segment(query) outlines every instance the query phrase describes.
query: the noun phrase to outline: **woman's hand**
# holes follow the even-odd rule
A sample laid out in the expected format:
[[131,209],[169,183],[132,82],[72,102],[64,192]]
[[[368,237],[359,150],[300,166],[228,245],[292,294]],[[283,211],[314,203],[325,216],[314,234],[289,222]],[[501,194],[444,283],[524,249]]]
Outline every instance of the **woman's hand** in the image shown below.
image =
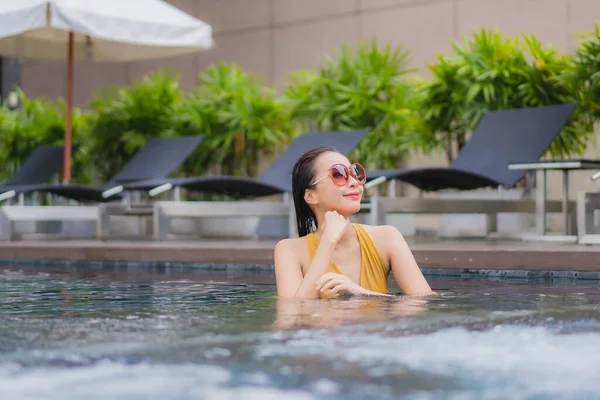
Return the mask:
[[325,214],[323,224],[323,234],[321,240],[335,245],[343,235],[346,229],[350,224],[349,220],[335,211],[327,211]]
[[332,273],[326,273],[320,277],[316,284],[316,289],[321,292],[321,293],[329,289],[331,293],[358,294],[370,294],[371,292],[360,286],[344,275]]

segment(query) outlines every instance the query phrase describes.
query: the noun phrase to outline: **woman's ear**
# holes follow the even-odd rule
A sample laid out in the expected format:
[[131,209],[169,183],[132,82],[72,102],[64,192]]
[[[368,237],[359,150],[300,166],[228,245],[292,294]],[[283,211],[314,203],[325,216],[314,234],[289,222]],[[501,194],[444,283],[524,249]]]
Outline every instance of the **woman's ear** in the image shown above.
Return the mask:
[[306,189],[304,195],[304,199],[307,204],[315,205],[318,204],[317,196],[313,190]]

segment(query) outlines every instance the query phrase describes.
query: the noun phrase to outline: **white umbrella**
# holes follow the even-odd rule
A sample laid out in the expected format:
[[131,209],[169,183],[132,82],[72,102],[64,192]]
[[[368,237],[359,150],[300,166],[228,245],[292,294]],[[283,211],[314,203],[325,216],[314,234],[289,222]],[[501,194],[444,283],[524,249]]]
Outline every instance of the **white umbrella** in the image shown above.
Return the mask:
[[191,16],[162,0],[0,0],[0,54],[28,59],[49,60],[68,60],[67,78],[67,110],[65,136],[65,150],[64,181],[69,183],[71,174],[71,138],[72,122],[71,113],[73,94],[73,65],[75,60],[88,60],[104,62],[125,62],[182,55],[211,48],[213,44],[211,26]]

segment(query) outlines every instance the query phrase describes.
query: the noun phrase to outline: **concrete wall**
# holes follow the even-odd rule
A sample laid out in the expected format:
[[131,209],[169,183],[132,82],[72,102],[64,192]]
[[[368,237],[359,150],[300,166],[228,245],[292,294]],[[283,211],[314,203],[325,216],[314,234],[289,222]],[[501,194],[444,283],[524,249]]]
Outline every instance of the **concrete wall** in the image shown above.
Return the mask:
[[[282,87],[289,72],[296,69],[317,67],[324,55],[338,48],[341,44],[374,37],[381,43],[402,45],[411,50],[413,66],[425,69],[425,64],[434,61],[437,53],[449,51],[449,40],[467,35],[482,27],[497,27],[505,35],[517,35],[522,32],[534,33],[544,42],[555,46],[564,51],[572,51],[576,33],[593,28],[594,20],[600,20],[600,1],[594,0],[169,0],[173,5],[213,25],[216,48],[205,53],[166,60],[126,64],[77,63],[75,99],[78,105],[84,106],[96,88],[116,83],[130,82],[159,67],[168,66],[182,74],[181,83],[185,89],[192,89],[197,72],[213,62],[228,61],[239,63],[248,70],[260,74],[268,81]],[[66,69],[64,63],[44,63],[23,61],[23,87],[29,95],[56,97],[64,94]]]
[[[284,85],[288,73],[296,69],[317,67],[324,55],[343,44],[376,37],[381,44],[403,45],[412,51],[412,66],[424,68],[427,63],[435,60],[436,54],[450,50],[449,40],[471,34],[473,30],[485,27],[498,27],[504,35],[517,35],[523,32],[534,33],[545,43],[553,45],[564,51],[573,51],[576,33],[592,29],[595,20],[600,20],[600,0],[170,0],[174,5],[211,24],[214,29],[215,49],[198,55],[175,58],[166,61],[108,65],[80,64],[76,65],[75,90],[75,102],[84,107],[94,89],[116,83],[130,82],[159,67],[168,66],[181,73],[181,84],[186,89],[192,89],[198,71],[216,61],[229,61],[238,63],[248,70],[257,73],[280,88]],[[41,95],[55,97],[64,95],[66,65],[24,61],[22,76],[25,91],[31,96]],[[442,154],[424,157],[415,155],[408,161],[408,165],[446,165]],[[581,172],[573,179],[572,190],[598,188],[588,181],[589,173]],[[551,196],[559,195],[560,175],[550,177]],[[587,157],[598,157],[598,150],[591,148]]]

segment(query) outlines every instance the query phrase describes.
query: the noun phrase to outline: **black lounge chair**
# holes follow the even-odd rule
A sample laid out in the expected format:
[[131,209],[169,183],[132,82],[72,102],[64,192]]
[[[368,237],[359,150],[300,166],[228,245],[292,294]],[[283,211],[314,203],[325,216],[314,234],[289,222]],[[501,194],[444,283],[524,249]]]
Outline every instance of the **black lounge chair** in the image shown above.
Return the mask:
[[[62,172],[63,164],[64,147],[52,145],[39,145],[32,153],[15,174],[9,179],[0,184],[0,199],[3,200],[13,197],[18,191],[20,187],[43,184]],[[77,151],[77,146],[73,146],[73,152]]]
[[151,190],[163,186],[168,190],[174,187],[182,187],[188,190],[207,193],[222,194],[236,199],[260,197],[287,192],[291,192],[291,173],[296,160],[305,152],[313,148],[324,146],[329,146],[346,155],[355,148],[367,133],[368,129],[346,132],[309,133],[298,136],[280,157],[266,170],[258,178],[240,177],[223,175],[219,176],[207,176],[184,178],[168,178],[140,181],[125,185],[128,190]]
[[25,194],[33,192],[45,192],[82,202],[106,202],[119,198],[126,183],[142,180],[165,178],[179,166],[192,152],[202,140],[202,135],[170,139],[157,138],[148,140],[145,146],[137,152],[118,174],[102,187],[94,187],[70,183],[66,184],[40,184],[19,186],[17,190]]
[[454,162],[448,168],[425,168],[369,171],[367,175],[371,181],[375,180],[382,181],[395,179],[411,184],[424,191],[436,191],[448,189],[463,190],[471,190],[487,187],[513,187],[525,176],[525,171],[509,170],[508,166],[512,162],[536,161],[543,155],[560,132],[576,108],[575,103],[534,108],[528,108],[490,112],[484,115],[470,139],[462,149]]

